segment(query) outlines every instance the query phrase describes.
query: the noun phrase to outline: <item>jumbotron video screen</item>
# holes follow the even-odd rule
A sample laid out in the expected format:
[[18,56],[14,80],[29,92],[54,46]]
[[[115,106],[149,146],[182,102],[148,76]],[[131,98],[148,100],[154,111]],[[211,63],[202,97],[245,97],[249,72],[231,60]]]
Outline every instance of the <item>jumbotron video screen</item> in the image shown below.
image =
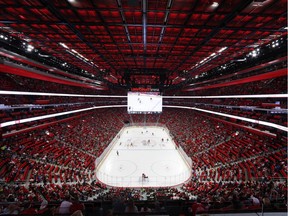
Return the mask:
[[127,108],[127,112],[130,114],[141,114],[145,113],[148,114],[157,113],[161,113],[162,111],[162,95],[158,92],[128,92],[127,102],[128,100]]

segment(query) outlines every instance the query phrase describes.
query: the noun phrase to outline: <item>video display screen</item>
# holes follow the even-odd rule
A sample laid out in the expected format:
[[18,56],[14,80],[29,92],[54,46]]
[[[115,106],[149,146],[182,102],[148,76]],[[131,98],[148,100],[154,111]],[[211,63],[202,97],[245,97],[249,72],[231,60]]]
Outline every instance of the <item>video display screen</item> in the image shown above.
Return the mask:
[[162,112],[162,94],[161,96],[159,92],[128,92],[128,96],[127,101],[128,101],[127,108],[127,112],[130,114],[145,113],[149,114],[150,113],[158,113]]

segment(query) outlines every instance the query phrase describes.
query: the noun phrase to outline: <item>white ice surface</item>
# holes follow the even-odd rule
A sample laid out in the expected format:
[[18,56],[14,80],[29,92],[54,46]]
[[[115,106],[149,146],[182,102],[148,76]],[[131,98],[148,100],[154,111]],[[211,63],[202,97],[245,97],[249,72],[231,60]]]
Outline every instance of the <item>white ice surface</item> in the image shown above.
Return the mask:
[[[161,127],[140,127],[133,126],[124,128],[111,149],[97,168],[96,174],[99,181],[111,186],[126,187],[155,187],[174,186],[184,182],[190,178],[191,170],[180,154],[171,138],[165,129]],[[143,172],[148,178],[142,178]]]

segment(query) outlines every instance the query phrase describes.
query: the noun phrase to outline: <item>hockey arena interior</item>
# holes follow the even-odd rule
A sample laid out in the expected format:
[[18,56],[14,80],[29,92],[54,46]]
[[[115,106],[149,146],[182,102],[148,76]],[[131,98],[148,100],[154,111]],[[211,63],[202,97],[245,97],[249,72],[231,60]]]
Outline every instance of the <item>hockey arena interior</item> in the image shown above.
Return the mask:
[[287,31],[287,0],[102,0],[0,0],[0,129],[1,133],[0,152],[0,215],[71,215],[75,216],[148,215],[171,215],[175,216],[194,215],[287,215]]

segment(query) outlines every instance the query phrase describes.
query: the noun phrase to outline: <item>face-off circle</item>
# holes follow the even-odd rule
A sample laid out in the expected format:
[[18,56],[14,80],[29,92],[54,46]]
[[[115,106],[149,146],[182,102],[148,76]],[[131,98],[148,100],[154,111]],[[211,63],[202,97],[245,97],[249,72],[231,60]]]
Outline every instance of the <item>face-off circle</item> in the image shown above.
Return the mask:
[[158,161],[152,164],[151,169],[154,173],[160,176],[174,176],[178,174],[174,172],[177,171],[179,166],[177,162],[173,161],[165,160],[163,161]]

